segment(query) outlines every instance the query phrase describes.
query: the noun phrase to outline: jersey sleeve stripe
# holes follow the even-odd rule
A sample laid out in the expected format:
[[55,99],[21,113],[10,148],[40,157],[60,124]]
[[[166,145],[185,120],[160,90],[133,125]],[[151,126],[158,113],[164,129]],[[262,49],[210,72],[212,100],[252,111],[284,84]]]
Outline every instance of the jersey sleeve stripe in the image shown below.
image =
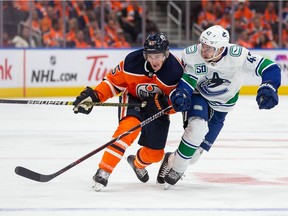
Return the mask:
[[[105,82],[109,87],[114,97],[115,96],[118,94],[115,90],[114,86],[107,80],[102,81]],[[117,88],[118,88],[118,87],[117,86]]]
[[259,66],[260,68],[262,63],[264,59],[263,57],[259,62],[255,70],[256,77],[257,76],[262,76],[260,75],[258,69],[259,71]]
[[272,61],[268,59],[261,59],[264,61],[261,61],[259,65],[258,65],[256,69],[257,71],[256,75],[258,76],[262,76],[263,72],[268,68],[271,66],[277,64]]

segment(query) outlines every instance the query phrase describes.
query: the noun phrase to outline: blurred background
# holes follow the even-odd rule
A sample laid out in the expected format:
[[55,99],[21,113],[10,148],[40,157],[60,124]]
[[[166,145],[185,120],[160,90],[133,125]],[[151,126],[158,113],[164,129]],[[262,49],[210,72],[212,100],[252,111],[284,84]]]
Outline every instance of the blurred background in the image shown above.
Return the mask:
[[174,1],[141,0],[137,1],[124,0],[120,1],[104,0],[85,1],[81,0],[62,1],[58,0],[50,1],[38,1],[16,0],[14,1],[0,1],[0,47],[62,47],[85,48],[93,47],[98,48],[122,48],[141,47],[147,35],[152,32],[161,31],[167,35],[172,47],[182,48],[196,42],[202,30],[212,25],[218,24],[229,30],[231,37],[231,42],[239,44],[248,48],[288,48],[288,1],[281,0],[267,1],[230,0]]

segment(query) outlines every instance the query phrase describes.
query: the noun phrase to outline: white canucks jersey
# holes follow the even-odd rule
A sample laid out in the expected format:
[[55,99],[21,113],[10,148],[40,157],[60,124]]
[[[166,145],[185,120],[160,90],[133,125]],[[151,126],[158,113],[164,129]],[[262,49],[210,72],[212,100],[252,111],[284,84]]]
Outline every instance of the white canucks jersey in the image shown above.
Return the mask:
[[228,112],[232,110],[238,98],[239,92],[244,80],[245,74],[249,74],[253,76],[262,76],[263,71],[275,63],[258,55],[251,54],[249,50],[243,47],[233,44],[229,44],[223,54],[222,58],[217,62],[205,62],[200,53],[200,45],[198,44],[187,47],[182,53],[182,61],[185,71],[185,73],[182,79],[193,89],[199,92],[208,102],[211,107],[217,111],[224,112]]

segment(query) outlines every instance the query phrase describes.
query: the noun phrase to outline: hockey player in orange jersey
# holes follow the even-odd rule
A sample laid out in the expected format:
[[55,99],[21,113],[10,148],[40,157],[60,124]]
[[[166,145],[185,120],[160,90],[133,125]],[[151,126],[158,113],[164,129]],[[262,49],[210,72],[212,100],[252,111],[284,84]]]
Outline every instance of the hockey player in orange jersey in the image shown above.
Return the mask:
[[[112,97],[122,93],[119,99],[121,103],[140,103],[147,100],[147,104],[145,108],[125,107],[119,107],[119,125],[113,135],[114,138],[125,132],[169,105],[169,94],[177,85],[180,80],[183,73],[183,69],[181,64],[175,56],[169,52],[169,42],[166,36],[162,32],[148,35],[144,44],[144,48],[132,52],[122,61],[104,78],[102,82],[93,89],[88,87],[76,98],[73,109],[75,113],[80,113],[89,114],[94,106],[88,106],[83,102],[103,102]],[[136,130],[132,133],[122,138],[106,148],[96,173],[93,177],[94,183],[93,187],[95,191],[100,191],[102,188],[107,186],[109,176],[122,158],[126,150],[134,141],[141,132],[138,142],[141,146],[135,155],[128,156],[127,160],[138,178],[142,182],[146,182],[150,179],[145,167],[153,163],[161,161],[163,157],[170,121],[167,113],[143,127]]]

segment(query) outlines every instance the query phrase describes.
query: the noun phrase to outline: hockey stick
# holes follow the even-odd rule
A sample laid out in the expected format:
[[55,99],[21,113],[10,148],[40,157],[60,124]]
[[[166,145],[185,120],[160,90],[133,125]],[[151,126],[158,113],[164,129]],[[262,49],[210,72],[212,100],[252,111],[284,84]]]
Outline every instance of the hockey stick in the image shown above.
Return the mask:
[[113,139],[89,153],[84,156],[73,162],[67,166],[52,174],[47,175],[38,173],[26,168],[19,166],[18,165],[15,169],[15,173],[23,177],[40,182],[47,182],[51,180],[70,169],[80,163],[97,153],[115,142],[126,136],[130,134],[136,130],[148,124],[156,119],[160,117],[172,109],[172,106],[168,106],[168,107],[148,118],[132,128],[125,132],[121,134],[117,137]]
[[[34,100],[16,100],[0,99],[0,103],[13,104],[21,104],[46,105],[73,105],[73,102],[71,101],[60,101]],[[86,102],[87,105],[93,104],[93,106],[106,106],[125,107],[127,106],[132,107],[145,107],[146,105],[146,101],[141,102],[143,103],[136,104],[138,103],[133,104],[121,103],[110,103],[94,102],[88,103],[90,102]]]

